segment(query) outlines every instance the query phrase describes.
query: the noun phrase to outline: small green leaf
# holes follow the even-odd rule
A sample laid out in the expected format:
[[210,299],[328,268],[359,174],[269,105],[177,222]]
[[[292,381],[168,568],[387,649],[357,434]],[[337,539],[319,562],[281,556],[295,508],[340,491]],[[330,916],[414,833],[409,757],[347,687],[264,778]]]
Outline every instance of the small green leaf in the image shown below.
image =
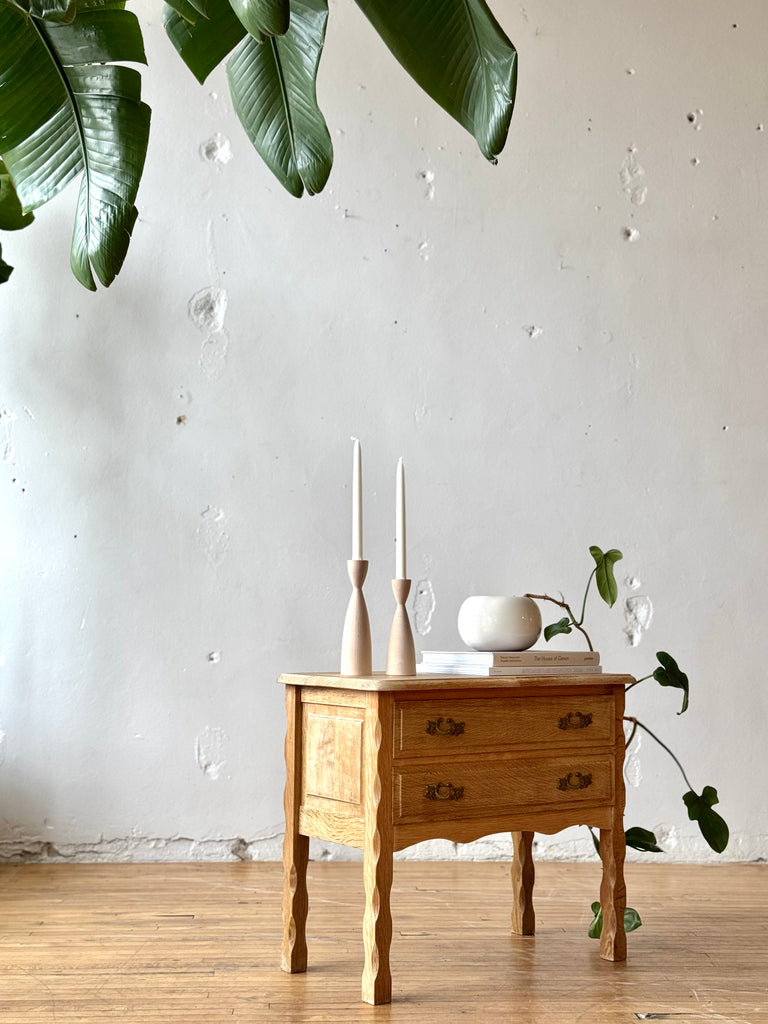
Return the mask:
[[[594,917],[589,927],[587,935],[591,938],[599,938],[602,932],[603,922],[603,918],[601,905],[598,900],[590,904]],[[642,921],[637,911],[627,906],[624,913],[624,928],[626,933],[636,930],[642,925]]]
[[2,258],[2,247],[0,244],[0,284],[7,282],[14,268],[5,262]]
[[612,607],[618,597],[618,589],[614,575],[614,563],[623,558],[622,552],[616,549],[612,549],[604,553],[598,546],[591,546],[589,550],[596,564],[596,582],[600,595],[607,604]]
[[602,932],[603,918],[601,905],[599,901],[596,901],[591,904],[591,908],[594,918],[589,927],[588,932],[588,936],[591,938],[599,938]]
[[639,914],[635,909],[627,907],[624,913],[624,924],[625,932],[628,933],[633,931],[642,926],[642,921]]
[[570,623],[572,621],[566,616],[557,622],[546,626],[543,633],[544,637],[547,642],[554,636],[560,634],[568,634],[572,632]]
[[664,852],[657,844],[657,840],[654,833],[640,827],[632,827],[625,832],[626,845],[632,848],[644,852],[651,852],[660,853]]
[[724,851],[729,841],[729,832],[728,825],[720,815],[712,809],[713,805],[720,802],[715,787],[705,786],[700,797],[692,789],[683,795],[683,800],[688,810],[689,819],[697,821],[701,832],[710,847],[716,852],[720,853]]
[[653,674],[653,678],[662,686],[678,688],[683,690],[683,701],[681,709],[677,714],[682,714],[687,710],[689,701],[689,683],[687,675],[680,670],[674,658],[663,650],[656,655],[661,667],[657,668]]

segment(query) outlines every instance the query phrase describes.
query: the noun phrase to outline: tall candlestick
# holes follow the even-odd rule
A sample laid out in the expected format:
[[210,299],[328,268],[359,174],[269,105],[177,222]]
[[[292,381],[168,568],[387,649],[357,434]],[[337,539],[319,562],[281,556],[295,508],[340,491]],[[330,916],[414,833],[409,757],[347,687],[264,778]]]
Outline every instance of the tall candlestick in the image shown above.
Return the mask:
[[403,458],[399,458],[397,466],[396,479],[396,524],[395,543],[396,569],[395,578],[400,579],[406,579],[406,528],[405,505],[405,484]]
[[352,509],[352,560],[363,560],[363,525],[362,502],[362,473],[361,450],[360,440],[353,438],[354,443],[353,454]]

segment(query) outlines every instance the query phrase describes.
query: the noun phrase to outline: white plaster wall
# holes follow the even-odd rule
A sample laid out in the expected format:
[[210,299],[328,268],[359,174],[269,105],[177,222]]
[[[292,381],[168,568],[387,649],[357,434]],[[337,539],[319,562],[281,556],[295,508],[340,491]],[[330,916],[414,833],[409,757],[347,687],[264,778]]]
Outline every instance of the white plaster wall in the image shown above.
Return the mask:
[[[401,454],[408,470],[410,567],[416,581],[421,647],[456,646],[455,613],[466,594],[562,590],[576,603],[590,568],[589,544],[622,548],[620,602],[612,611],[594,602],[589,617],[606,669],[645,675],[658,649],[671,650],[691,678],[691,711],[678,718],[679,695],[650,682],[632,692],[630,706],[676,750],[696,787],[715,785],[733,835],[726,858],[766,857],[766,692],[762,605],[766,567],[766,335],[768,84],[764,52],[768,10],[760,0],[495,1],[495,12],[520,51],[520,89],[508,145],[497,168],[487,165],[469,138],[409,82],[350,0],[334,0],[319,92],[337,157],[326,193],[300,203],[284,193],[250,150],[228,103],[223,70],[200,89],[165,41],[156,4],[140,0],[150,60],[144,91],[154,110],[152,140],[132,248],[125,269],[111,290],[86,294],[67,271],[73,191],[39,213],[36,228],[4,238],[3,253],[18,269],[0,293],[1,523],[0,848],[3,857],[277,857],[282,833],[283,695],[274,680],[281,670],[335,668],[347,591],[351,434],[364,440],[369,605],[379,667],[391,617],[393,469]],[[630,759],[627,822],[661,830],[673,859],[710,858],[680,799],[684,786],[672,762],[646,738]],[[213,287],[227,297],[220,330],[196,326],[187,309],[193,295]],[[652,599],[654,619],[636,647],[625,642],[623,603],[638,594]],[[471,857],[509,855],[504,837],[458,850],[444,842],[415,854]],[[541,856],[582,856],[591,844],[575,832],[541,840]],[[231,143],[229,162],[206,159],[200,148],[219,134]]]

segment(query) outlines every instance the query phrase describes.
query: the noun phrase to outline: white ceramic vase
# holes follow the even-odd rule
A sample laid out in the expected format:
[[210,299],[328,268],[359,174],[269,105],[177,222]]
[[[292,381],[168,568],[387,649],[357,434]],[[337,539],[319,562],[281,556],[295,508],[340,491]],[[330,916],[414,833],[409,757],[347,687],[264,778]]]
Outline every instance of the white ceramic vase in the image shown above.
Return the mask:
[[535,643],[541,632],[542,622],[540,610],[537,604],[529,597],[507,596],[476,596],[467,597],[461,606],[458,617],[459,634],[466,645],[476,650],[489,651],[518,651],[527,649]]

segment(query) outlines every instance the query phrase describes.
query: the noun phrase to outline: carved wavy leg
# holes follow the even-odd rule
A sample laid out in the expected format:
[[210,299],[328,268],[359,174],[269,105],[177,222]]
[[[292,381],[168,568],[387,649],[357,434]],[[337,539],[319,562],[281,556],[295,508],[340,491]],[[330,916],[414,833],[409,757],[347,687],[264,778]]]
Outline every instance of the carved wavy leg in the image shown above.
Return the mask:
[[600,829],[600,850],[603,869],[600,896],[603,918],[603,927],[601,935],[601,958],[613,961],[626,960],[626,936],[624,926],[624,913],[626,905],[626,890],[623,872],[626,848],[623,820],[625,797],[623,770],[624,753],[623,712],[624,697],[623,692],[615,695],[617,717],[614,782],[614,805],[611,829]]
[[511,869],[513,904],[511,923],[511,929],[514,934],[531,935],[535,934],[535,916],[533,902],[533,894],[535,870],[532,852],[534,833],[528,831],[511,833],[513,844],[513,859]]
[[603,869],[600,897],[603,915],[603,926],[601,936],[601,957],[608,960],[617,961],[626,960],[626,937],[624,927],[624,912],[626,905],[626,891],[623,873],[625,847],[624,828],[600,830],[600,846]]
[[286,778],[284,797],[286,825],[283,852],[284,877],[283,900],[283,937],[281,966],[283,970],[292,973],[305,972],[307,967],[306,922],[308,910],[308,897],[306,879],[309,848],[309,837],[299,833],[298,823],[301,794],[301,713],[300,691],[298,687],[286,686],[287,727],[285,744]]
[[392,695],[384,693],[369,694],[364,726],[364,806],[365,810],[364,863],[365,907],[363,926],[365,962],[362,980],[362,1000],[375,1005],[391,1002],[391,978],[389,956],[392,932],[390,901],[393,865],[392,782]]

